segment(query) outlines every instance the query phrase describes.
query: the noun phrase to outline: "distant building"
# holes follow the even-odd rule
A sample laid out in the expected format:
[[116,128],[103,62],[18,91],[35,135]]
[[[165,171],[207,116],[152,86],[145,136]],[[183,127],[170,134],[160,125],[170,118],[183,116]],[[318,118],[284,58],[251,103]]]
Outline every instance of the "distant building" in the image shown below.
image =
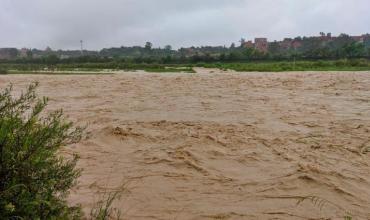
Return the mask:
[[28,57],[30,50],[26,48],[22,48],[19,52],[19,57],[24,58]]
[[243,43],[243,47],[246,48],[254,48],[254,45],[252,41],[247,41]]
[[364,43],[365,41],[365,35],[361,35],[363,36],[352,36],[352,39],[355,41],[359,43]]
[[46,48],[44,51],[46,54],[49,54],[53,52],[53,51],[49,46],[47,47]]
[[370,34],[366,34],[362,36],[364,36],[364,44],[366,48],[370,48]]
[[279,44],[282,49],[286,50],[291,48],[292,46],[292,42],[294,41],[290,38],[285,38],[284,40],[279,43],[281,44]]
[[298,48],[302,47],[302,42],[298,40],[293,40],[292,44],[291,44],[293,49],[298,49]]
[[267,38],[255,38],[255,49],[261,52],[267,53],[268,51],[268,42]]

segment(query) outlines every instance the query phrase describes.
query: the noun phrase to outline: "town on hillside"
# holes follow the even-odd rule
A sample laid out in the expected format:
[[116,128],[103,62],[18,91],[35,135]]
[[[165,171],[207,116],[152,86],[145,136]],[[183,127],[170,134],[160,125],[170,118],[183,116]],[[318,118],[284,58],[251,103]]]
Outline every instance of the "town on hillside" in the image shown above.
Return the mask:
[[[0,48],[0,60],[34,59],[38,59],[52,55],[60,59],[66,59],[87,56],[113,58],[138,57],[153,56],[157,57],[174,56],[182,56],[186,57],[206,55],[210,56],[221,55],[232,52],[238,49],[250,49],[261,56],[269,54],[272,55],[281,55],[291,53],[305,52],[309,57],[312,52],[313,56],[326,57],[330,57],[330,50],[338,49],[355,50],[362,50],[355,53],[356,57],[366,56],[370,56],[370,34],[365,34],[357,36],[351,36],[346,34],[342,34],[338,36],[334,36],[330,33],[325,33],[321,32],[318,36],[304,37],[286,38],[280,41],[268,41],[268,38],[255,38],[254,41],[242,38],[237,46],[234,42],[229,47],[223,46],[209,46],[182,48],[174,51],[170,45],[160,48],[153,48],[152,43],[148,42],[143,46],[107,48],[97,51],[80,49],[76,50],[52,50],[49,46],[45,50],[22,48],[23,49],[11,48]],[[345,48],[350,46],[355,47],[351,49]]]

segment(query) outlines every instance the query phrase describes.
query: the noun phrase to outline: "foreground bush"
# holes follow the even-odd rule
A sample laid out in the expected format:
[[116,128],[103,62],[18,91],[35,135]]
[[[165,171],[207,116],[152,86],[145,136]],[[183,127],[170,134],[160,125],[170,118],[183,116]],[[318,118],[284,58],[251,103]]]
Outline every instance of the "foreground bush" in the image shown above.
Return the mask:
[[12,87],[8,87],[4,91],[0,92],[0,219],[77,219],[81,217],[80,207],[69,207],[65,200],[70,188],[75,184],[76,178],[80,175],[80,171],[75,168],[77,159],[77,155],[70,159],[65,159],[57,155],[58,150],[60,150],[61,146],[78,142],[81,137],[82,129],[78,128],[73,128],[73,124],[65,121],[61,110],[48,114],[43,113],[47,103],[46,99],[38,99],[35,94],[35,89],[38,84],[32,84],[27,91],[17,98],[13,98],[12,94]]

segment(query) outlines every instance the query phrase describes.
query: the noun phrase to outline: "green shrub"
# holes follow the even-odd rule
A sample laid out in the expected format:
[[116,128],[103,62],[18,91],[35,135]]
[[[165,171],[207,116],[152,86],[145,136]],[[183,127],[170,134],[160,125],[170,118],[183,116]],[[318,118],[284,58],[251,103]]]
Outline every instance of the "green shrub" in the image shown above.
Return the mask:
[[90,213],[90,217],[95,220],[100,220],[117,219],[117,220],[121,219],[121,210],[112,207],[114,201],[119,199],[120,195],[121,196],[122,191],[123,190],[119,191],[107,193],[103,196],[102,200],[98,201],[93,208]]
[[0,74],[7,74],[8,73],[7,70],[0,68]]
[[81,212],[79,207],[69,207],[66,201],[66,197],[70,189],[75,183],[76,179],[80,174],[80,170],[76,169],[77,156],[76,155],[69,159],[63,158],[57,154],[61,147],[70,144],[78,142],[80,140],[83,128],[73,128],[73,124],[65,121],[62,111],[58,111],[48,114],[43,111],[47,104],[47,98],[40,99],[36,97],[35,91],[37,83],[30,85],[27,91],[17,98],[12,97],[12,87],[10,86],[0,93],[0,219],[77,219],[81,217]]

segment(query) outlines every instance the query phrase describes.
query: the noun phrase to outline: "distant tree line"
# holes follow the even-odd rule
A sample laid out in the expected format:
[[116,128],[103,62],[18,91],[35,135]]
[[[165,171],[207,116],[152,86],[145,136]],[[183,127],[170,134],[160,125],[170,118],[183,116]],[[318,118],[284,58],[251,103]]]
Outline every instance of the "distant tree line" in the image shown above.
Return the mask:
[[50,49],[43,51],[33,49],[24,57],[15,59],[11,61],[7,60],[0,61],[4,63],[20,63],[49,64],[94,63],[122,62],[127,63],[153,63],[172,64],[193,63],[206,62],[204,63],[219,62],[228,62],[267,61],[281,61],[294,59],[301,60],[320,60],[324,59],[331,60],[346,58],[370,58],[370,35],[364,35],[361,42],[346,34],[342,34],[337,37],[326,36],[322,32],[321,36],[315,37],[297,37],[293,39],[285,39],[279,42],[269,42],[267,52],[263,52],[253,47],[247,47],[245,39],[241,40],[239,45],[232,44],[228,47],[224,46],[209,46],[182,48],[174,51],[169,44],[163,48],[154,48],[152,43],[148,42],[143,46],[108,48],[97,51],[53,51]]

